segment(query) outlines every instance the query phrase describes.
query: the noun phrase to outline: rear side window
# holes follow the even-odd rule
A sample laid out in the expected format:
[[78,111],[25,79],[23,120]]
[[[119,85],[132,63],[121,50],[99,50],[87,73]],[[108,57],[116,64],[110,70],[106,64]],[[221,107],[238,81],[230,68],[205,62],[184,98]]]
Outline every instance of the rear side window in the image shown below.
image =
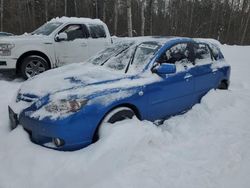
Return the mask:
[[224,58],[219,48],[220,47],[215,46],[217,45],[211,44],[210,47],[212,51],[212,53],[214,57],[215,60],[222,59]]
[[198,44],[194,44],[194,48],[195,60],[195,64],[199,65],[200,64],[207,64],[212,62],[212,57],[210,51],[210,50],[207,44],[200,43]]
[[101,25],[95,25],[91,24],[90,26],[89,24],[89,29],[91,37],[94,38],[106,38],[106,33],[104,27]]

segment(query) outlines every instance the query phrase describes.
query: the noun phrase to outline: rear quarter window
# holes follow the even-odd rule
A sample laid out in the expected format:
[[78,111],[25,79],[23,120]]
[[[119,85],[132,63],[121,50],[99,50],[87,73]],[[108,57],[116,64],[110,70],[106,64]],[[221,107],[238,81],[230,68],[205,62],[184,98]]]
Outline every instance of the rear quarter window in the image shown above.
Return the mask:
[[93,38],[106,38],[106,33],[104,27],[101,25],[91,25],[93,24],[89,25],[90,36]]
[[212,53],[213,56],[215,60],[223,59],[224,58],[219,48],[220,47],[215,46],[217,45],[211,44],[210,46]]
[[208,64],[212,62],[212,57],[211,52],[208,45],[204,43],[196,43],[198,44],[194,44],[194,48],[195,60],[195,64],[200,65],[204,64]]

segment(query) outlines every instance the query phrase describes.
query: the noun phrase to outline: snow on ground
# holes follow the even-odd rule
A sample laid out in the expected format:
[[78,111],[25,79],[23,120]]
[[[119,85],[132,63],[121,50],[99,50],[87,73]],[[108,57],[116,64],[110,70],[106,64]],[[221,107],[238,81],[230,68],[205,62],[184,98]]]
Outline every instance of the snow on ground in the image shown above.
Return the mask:
[[174,117],[166,121],[163,126],[157,127],[150,122],[145,121],[141,122],[135,119],[117,123],[102,140],[84,149],[74,152],[60,152],[44,148],[30,142],[27,135],[20,126],[11,133],[8,128],[8,120],[7,105],[21,83],[20,80],[9,81],[0,76],[0,181],[0,188],[10,188],[23,187],[27,188],[40,187],[113,187],[121,187],[128,188],[132,187],[196,188],[250,188],[250,109],[250,80],[249,76],[250,68],[250,47],[228,46],[223,46],[224,54],[232,67],[231,86],[229,91],[210,91],[203,99],[201,103],[196,105],[186,114]]

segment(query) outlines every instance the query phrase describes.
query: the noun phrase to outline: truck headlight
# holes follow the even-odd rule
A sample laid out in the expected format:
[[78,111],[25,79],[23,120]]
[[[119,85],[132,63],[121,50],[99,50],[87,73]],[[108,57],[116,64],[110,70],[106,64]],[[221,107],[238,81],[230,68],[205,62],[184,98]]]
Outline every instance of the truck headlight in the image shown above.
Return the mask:
[[46,111],[53,113],[60,113],[62,114],[72,112],[76,112],[80,110],[81,108],[87,104],[87,100],[85,99],[68,100],[62,99],[64,100],[55,101],[57,102],[52,102],[45,106]]
[[16,46],[13,44],[9,44],[5,43],[7,44],[0,44],[0,55],[3,56],[10,56],[11,54],[11,49],[12,49]]

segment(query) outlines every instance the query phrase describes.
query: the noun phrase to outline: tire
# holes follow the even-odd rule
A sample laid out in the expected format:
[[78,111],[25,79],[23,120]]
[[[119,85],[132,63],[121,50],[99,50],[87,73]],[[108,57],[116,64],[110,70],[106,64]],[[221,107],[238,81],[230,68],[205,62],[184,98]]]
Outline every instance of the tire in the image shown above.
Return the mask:
[[32,55],[27,57],[21,62],[20,73],[21,71],[21,76],[25,79],[27,79],[35,76],[43,72],[44,72],[49,69],[49,67],[48,63],[43,57],[34,55]]
[[224,90],[228,90],[228,82],[225,80],[221,81],[221,82],[218,87],[218,89]]
[[134,111],[131,109],[127,107],[120,107],[116,108],[111,111],[105,116],[100,124],[99,129],[98,127],[97,135],[96,133],[93,140],[96,141],[104,135],[106,131],[107,125],[113,124],[120,121],[127,119],[132,119],[135,115]]

